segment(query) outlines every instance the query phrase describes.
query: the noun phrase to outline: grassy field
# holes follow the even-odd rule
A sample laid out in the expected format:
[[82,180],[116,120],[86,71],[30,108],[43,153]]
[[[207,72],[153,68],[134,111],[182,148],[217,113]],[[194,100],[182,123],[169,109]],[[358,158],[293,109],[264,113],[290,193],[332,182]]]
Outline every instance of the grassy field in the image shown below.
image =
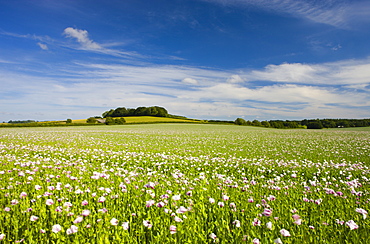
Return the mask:
[[[134,123],[159,123],[163,122],[168,123],[168,122],[177,123],[177,122],[184,123],[182,122],[191,123],[199,123],[199,121],[198,120],[186,119],[178,119],[162,117],[142,116],[136,116],[138,117],[132,116],[134,117],[124,117],[126,121],[127,124]],[[86,119],[81,119],[79,120],[72,120],[73,123],[86,123]]]
[[370,238],[370,223],[367,214],[370,209],[369,185],[370,181],[370,133],[369,129],[282,130],[240,126],[197,124],[155,124],[127,125],[122,126],[5,128],[0,129],[0,243],[249,243],[367,243]]

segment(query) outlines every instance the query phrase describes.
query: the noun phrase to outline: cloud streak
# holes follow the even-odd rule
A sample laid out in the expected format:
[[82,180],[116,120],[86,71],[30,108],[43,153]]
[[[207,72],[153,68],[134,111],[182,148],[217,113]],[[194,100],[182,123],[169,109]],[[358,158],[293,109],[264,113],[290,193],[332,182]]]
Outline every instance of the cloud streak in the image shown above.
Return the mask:
[[[370,60],[346,60],[334,63],[312,64],[293,64],[269,65],[261,70],[248,70],[236,72],[232,70],[219,70],[187,66],[167,65],[153,65],[137,66],[117,64],[83,63],[75,63],[74,68],[68,67],[63,67],[64,73],[69,75],[51,78],[17,74],[9,71],[2,71],[3,75],[0,79],[0,88],[1,92],[0,101],[0,114],[10,114],[7,108],[9,104],[16,104],[17,110],[23,113],[22,118],[38,118],[24,115],[28,113],[22,107],[46,111],[51,114],[55,113],[55,119],[62,119],[66,116],[71,117],[77,114],[81,118],[97,115],[108,109],[121,106],[130,107],[159,105],[165,107],[172,113],[203,119],[223,119],[239,117],[245,115],[250,118],[271,119],[275,118],[286,119],[300,119],[310,117],[341,117],[362,118],[368,116],[370,105],[370,84],[368,70]],[[254,84],[263,79],[271,83],[262,87]]]
[[348,23],[355,17],[352,15],[358,15],[353,12],[353,9],[359,9],[354,3],[350,4],[341,0],[309,1],[305,0],[203,0],[207,2],[216,3],[227,5],[249,7],[254,7],[283,15],[288,15],[318,23],[325,24],[340,28],[348,28]]
[[75,38],[81,45],[83,49],[90,50],[98,50],[103,48],[98,44],[90,39],[89,40],[88,33],[86,30],[75,29],[71,27],[69,27],[64,30],[63,34],[68,37]]

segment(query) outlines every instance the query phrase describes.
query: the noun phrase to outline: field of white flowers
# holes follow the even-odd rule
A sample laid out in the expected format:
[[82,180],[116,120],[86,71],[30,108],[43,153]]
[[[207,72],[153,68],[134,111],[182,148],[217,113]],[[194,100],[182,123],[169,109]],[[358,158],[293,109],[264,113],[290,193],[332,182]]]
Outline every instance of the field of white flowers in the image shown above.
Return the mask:
[[370,209],[370,130],[279,130],[237,126],[174,124],[138,125],[54,128],[0,128],[0,243],[196,243],[370,243],[370,222],[367,216]]

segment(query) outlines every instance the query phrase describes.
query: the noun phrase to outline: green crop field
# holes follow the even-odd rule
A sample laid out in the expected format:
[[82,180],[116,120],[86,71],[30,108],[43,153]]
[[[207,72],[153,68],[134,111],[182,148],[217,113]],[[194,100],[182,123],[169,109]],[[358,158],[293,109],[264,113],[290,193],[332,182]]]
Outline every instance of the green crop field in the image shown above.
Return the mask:
[[370,180],[370,129],[286,130],[268,129],[244,126],[197,124],[147,124],[139,125],[72,127],[0,128],[0,243],[223,243],[370,243],[370,221],[367,217],[370,206],[369,184]]
[[[164,123],[162,122],[169,123],[167,122],[178,123],[178,122],[182,123],[186,122],[187,123],[199,123],[199,120],[185,119],[179,119],[163,117],[143,116],[131,116],[129,117],[124,117],[124,120],[125,118],[127,124],[134,123]],[[78,120],[73,120],[73,123],[86,123],[86,119],[80,119]]]

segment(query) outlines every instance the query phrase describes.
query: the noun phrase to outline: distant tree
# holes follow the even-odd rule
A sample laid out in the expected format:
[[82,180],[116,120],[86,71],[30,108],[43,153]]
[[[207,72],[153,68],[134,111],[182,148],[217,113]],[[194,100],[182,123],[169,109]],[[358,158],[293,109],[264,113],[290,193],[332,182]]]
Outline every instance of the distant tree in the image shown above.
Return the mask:
[[307,127],[307,129],[320,129],[324,128],[321,122],[321,121],[318,120],[313,122],[308,122]]
[[261,122],[257,120],[253,120],[252,123],[253,126],[262,126]]
[[325,120],[321,120],[322,124],[324,128],[334,128],[336,127],[336,123],[332,120],[324,119]]
[[267,121],[262,121],[261,124],[263,127],[268,127],[266,128],[270,127],[270,123]]
[[126,120],[122,117],[120,118],[114,119],[115,124],[125,124],[126,122]]
[[246,121],[245,120],[241,118],[237,118],[234,123],[237,125],[246,125]]
[[277,120],[273,121],[271,121],[269,122],[271,126],[271,127],[275,128],[279,128],[280,129],[284,128],[284,124],[283,121]]
[[115,109],[113,113],[112,113],[110,117],[123,117],[128,115],[128,112],[126,108],[124,107],[120,107],[116,109]]
[[102,115],[103,118],[110,117],[114,111],[114,109],[111,109],[111,110],[104,112]]
[[105,121],[105,124],[110,125],[114,125],[115,124],[115,120],[111,117],[107,117]]
[[66,122],[68,124],[72,123],[72,119],[67,119]]
[[144,107],[140,107],[136,108],[134,113],[136,117],[137,116],[146,116],[150,115],[150,110],[148,108]]
[[166,117],[168,116],[168,112],[165,108],[156,106],[154,108],[156,109],[157,113],[157,115],[155,116],[160,117]]
[[86,122],[90,124],[93,124],[97,122],[96,119],[97,118],[91,117],[86,120]]

